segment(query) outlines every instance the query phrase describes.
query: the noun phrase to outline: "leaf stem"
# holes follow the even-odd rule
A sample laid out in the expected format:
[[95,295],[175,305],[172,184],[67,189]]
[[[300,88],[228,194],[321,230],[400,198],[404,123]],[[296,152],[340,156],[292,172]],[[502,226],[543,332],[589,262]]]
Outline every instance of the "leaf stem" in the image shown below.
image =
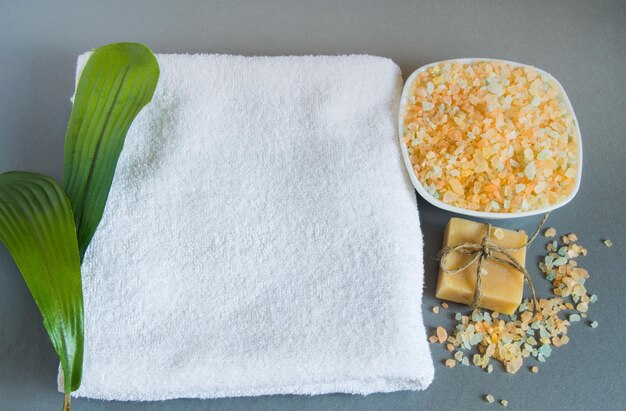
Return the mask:
[[71,411],[71,396],[69,393],[65,393],[64,398],[64,403],[63,410],[61,411]]

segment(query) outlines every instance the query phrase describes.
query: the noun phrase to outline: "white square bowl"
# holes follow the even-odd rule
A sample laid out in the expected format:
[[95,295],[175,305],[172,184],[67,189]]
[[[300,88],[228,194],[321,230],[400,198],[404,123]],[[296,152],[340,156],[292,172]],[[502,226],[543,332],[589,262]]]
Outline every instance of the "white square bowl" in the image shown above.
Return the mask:
[[[503,219],[525,217],[544,213],[563,206],[572,200],[579,190],[582,172],[582,140],[579,125],[570,101],[562,85],[550,74],[538,68],[520,63],[498,59],[482,58],[460,58],[435,62],[421,67],[412,73],[405,82],[401,98],[398,120],[399,137],[403,158],[412,183],[419,194],[430,203],[439,208],[460,214],[474,217],[492,219]],[[431,195],[422,184],[414,171],[409,155],[407,145],[403,142],[404,128],[404,109],[409,97],[411,88],[417,76],[422,72],[434,66],[446,63],[454,63],[467,64],[479,61],[503,63],[518,67],[532,67],[548,78],[554,81],[560,89],[562,98],[574,121],[577,141],[577,173],[575,181],[575,186],[570,195],[558,203],[542,208],[511,213],[488,212],[471,210],[447,204]]]

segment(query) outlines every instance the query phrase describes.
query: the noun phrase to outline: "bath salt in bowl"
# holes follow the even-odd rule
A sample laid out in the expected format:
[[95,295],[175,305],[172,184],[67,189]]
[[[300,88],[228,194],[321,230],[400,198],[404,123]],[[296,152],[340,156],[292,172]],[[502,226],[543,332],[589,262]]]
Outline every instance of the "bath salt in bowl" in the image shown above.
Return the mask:
[[534,67],[504,60],[473,58],[451,60],[433,63],[419,68],[406,81],[401,99],[399,119],[399,130],[403,155],[412,183],[421,196],[437,207],[461,214],[486,218],[511,218],[540,214],[565,205],[576,195],[580,184],[582,168],[582,148],[580,131],[576,117],[568,97],[560,83],[549,73]]

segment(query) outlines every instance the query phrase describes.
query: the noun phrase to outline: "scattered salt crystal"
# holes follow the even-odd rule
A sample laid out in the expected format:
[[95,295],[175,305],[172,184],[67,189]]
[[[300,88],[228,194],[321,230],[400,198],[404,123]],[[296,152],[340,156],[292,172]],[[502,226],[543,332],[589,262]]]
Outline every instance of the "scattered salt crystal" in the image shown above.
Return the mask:
[[597,321],[593,321],[590,323],[590,327],[592,328],[596,328],[598,326],[598,322]]
[[495,401],[495,397],[494,399],[493,395],[489,394],[485,396],[485,400],[489,403],[493,403]]
[[521,367],[523,363],[523,359],[518,357],[506,363],[506,371],[511,374],[515,374]]
[[453,359],[446,359],[444,364],[445,364],[446,367],[452,368],[456,365],[456,361]]
[[432,308],[432,312],[436,314],[440,313],[439,312],[439,308],[440,307],[436,306]]
[[544,233],[544,236],[549,238],[550,237],[554,237],[556,234],[556,229],[551,227],[549,228],[547,228]]
[[448,337],[447,331],[442,327],[437,327],[436,331],[439,343],[444,343]]
[[610,248],[613,245],[611,240],[607,239],[606,238],[603,242],[605,246]]
[[506,399],[502,399],[500,402],[500,404],[504,407],[508,407],[509,402]]
[[540,354],[544,357],[549,357],[551,354],[552,350],[549,344],[543,344],[538,350]]

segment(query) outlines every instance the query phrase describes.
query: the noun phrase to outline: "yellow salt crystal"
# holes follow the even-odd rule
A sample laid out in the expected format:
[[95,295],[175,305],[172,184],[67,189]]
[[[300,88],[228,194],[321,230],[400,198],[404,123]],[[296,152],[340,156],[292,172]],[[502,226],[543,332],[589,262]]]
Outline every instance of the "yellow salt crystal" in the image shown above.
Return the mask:
[[[513,314],[521,302],[523,291],[523,274],[508,265],[496,261],[492,259],[486,259],[483,263],[483,267],[489,274],[483,276],[482,282],[483,295],[480,306],[507,314]],[[471,302],[474,293],[477,270],[477,263],[475,262],[464,270],[453,274],[447,273],[440,268],[436,294],[437,298],[467,304]],[[459,218],[451,218],[447,226],[444,234],[443,247],[459,245],[465,243],[480,243],[487,232],[487,225]],[[519,247],[525,244],[527,240],[526,234],[500,228],[504,236],[500,239],[495,237],[493,227],[489,240],[499,246],[507,248]],[[445,268],[451,270],[459,267],[466,263],[473,256],[451,252],[448,256]],[[509,252],[523,267],[525,263],[526,248]]]
[[459,194],[462,194],[463,192],[463,187],[459,180],[455,178],[453,178],[449,180],[449,183],[453,191]]
[[521,367],[523,363],[523,358],[519,357],[507,362],[506,363],[506,371],[511,374],[515,374]]
[[572,167],[571,167],[566,170],[565,175],[567,177],[572,178],[576,177],[577,173],[576,169]]
[[439,343],[444,343],[448,337],[447,331],[442,327],[437,327],[436,332]]
[[556,229],[552,227],[548,228],[547,228],[544,233],[544,236],[549,238],[550,237],[554,237],[556,234]]

